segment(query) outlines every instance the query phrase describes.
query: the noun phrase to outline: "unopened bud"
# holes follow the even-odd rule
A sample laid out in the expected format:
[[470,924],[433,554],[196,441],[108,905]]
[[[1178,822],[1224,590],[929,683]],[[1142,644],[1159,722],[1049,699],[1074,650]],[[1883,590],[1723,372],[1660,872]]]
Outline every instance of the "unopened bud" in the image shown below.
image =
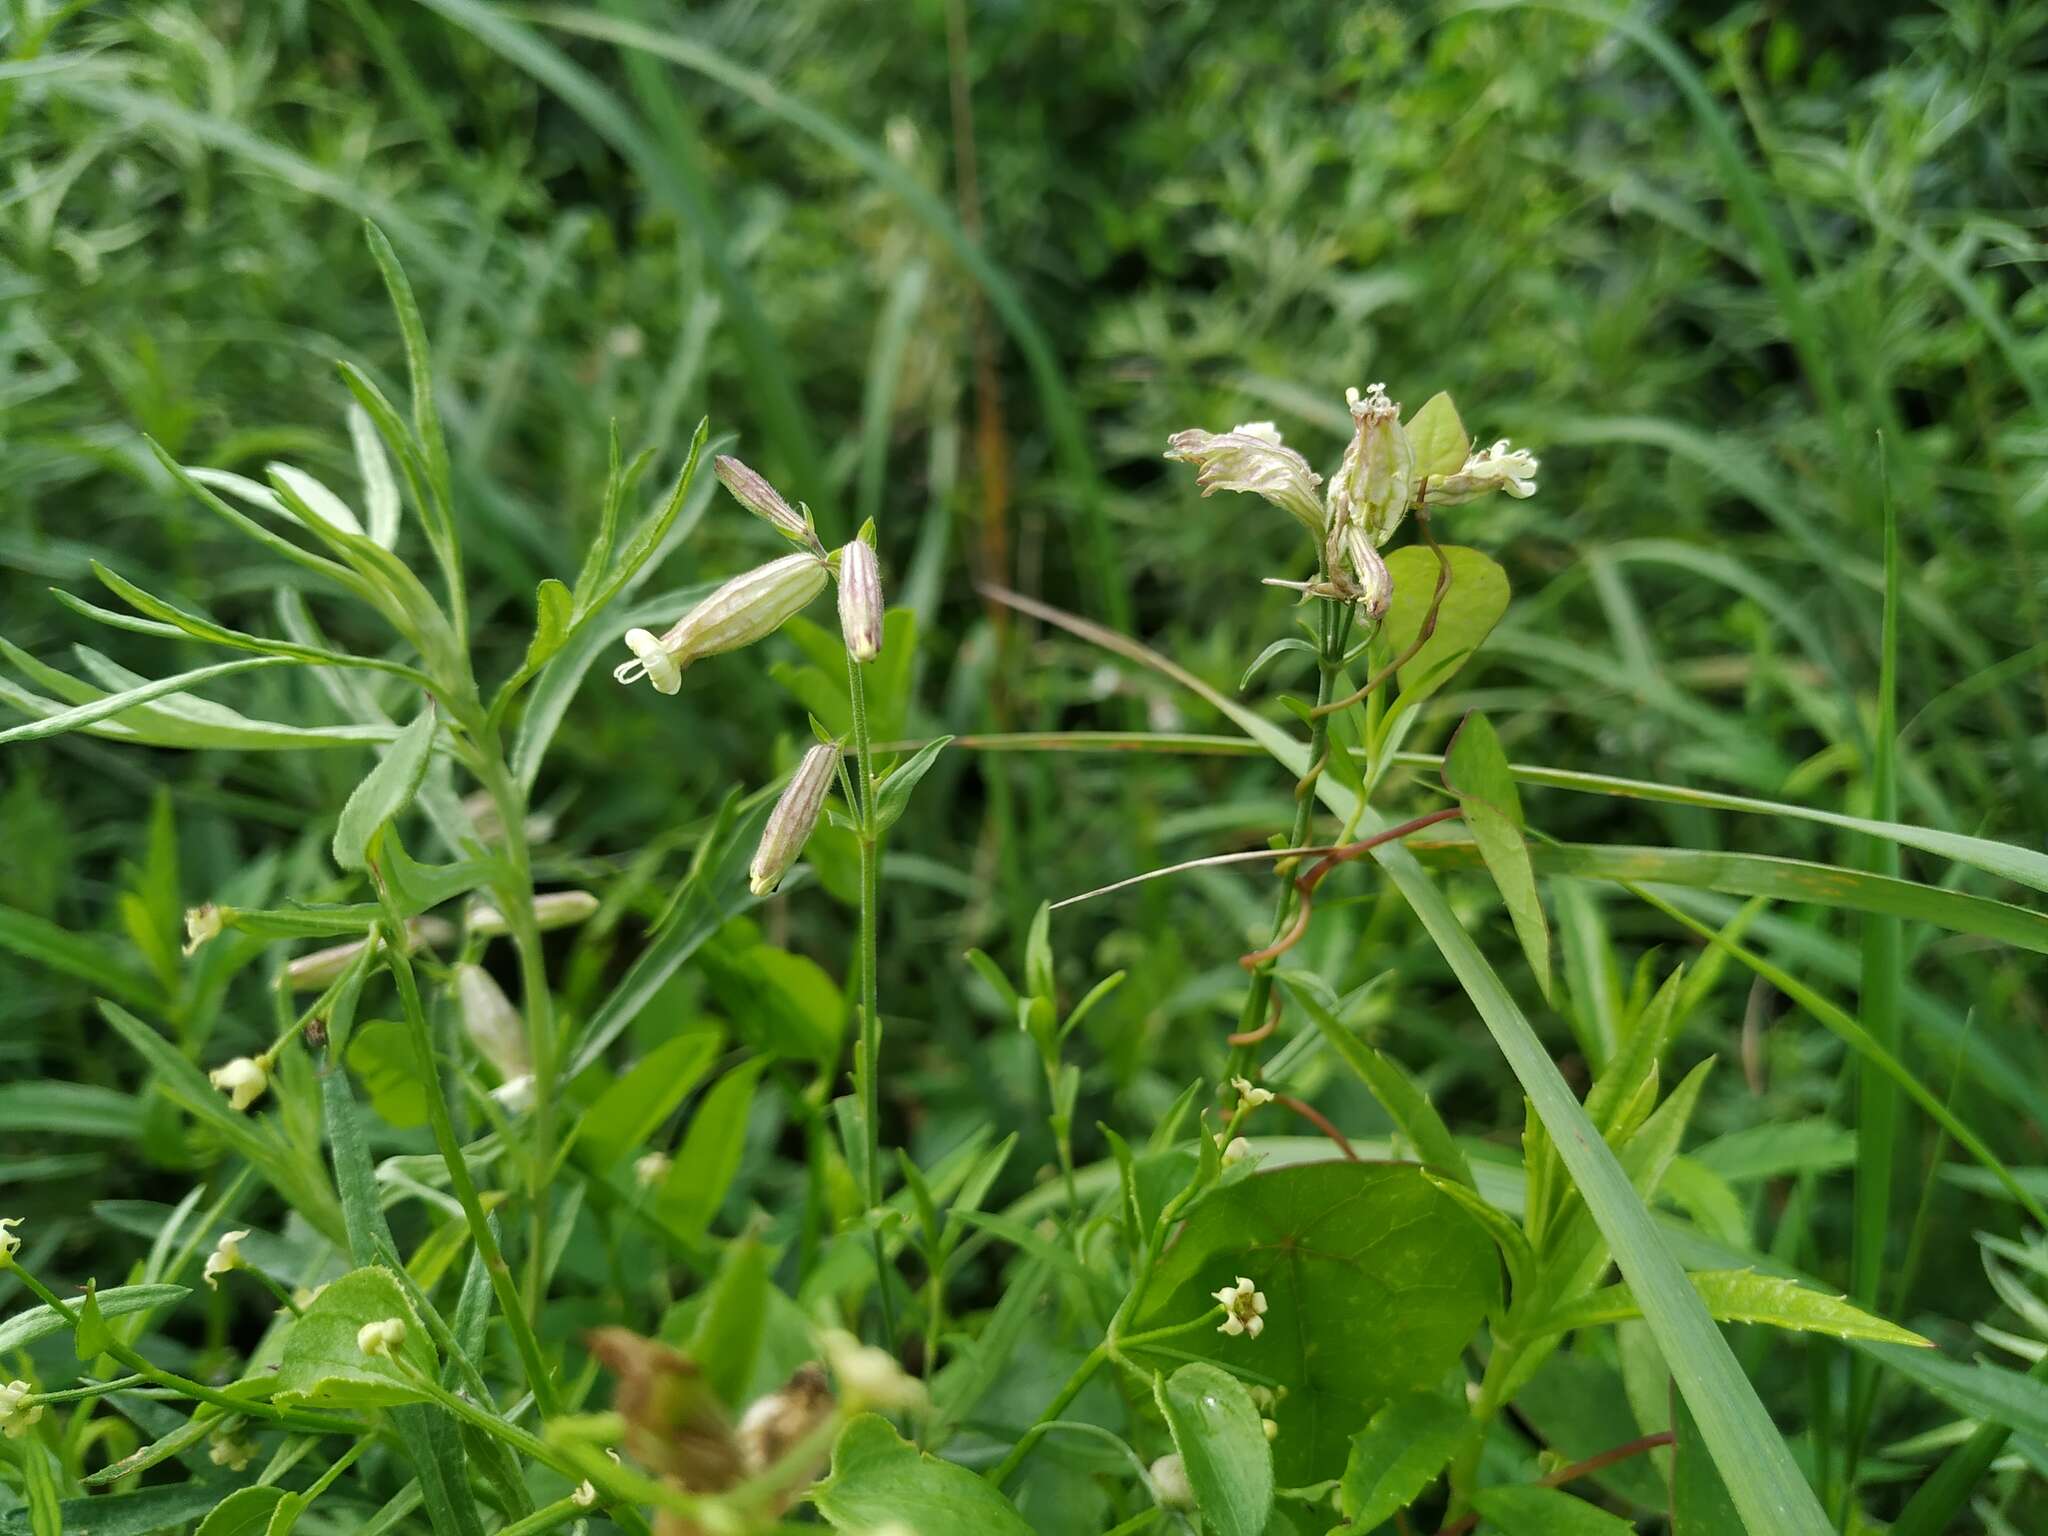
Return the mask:
[[729,493],[746,509],[765,520],[787,539],[800,544],[810,544],[812,535],[805,518],[793,508],[766,479],[737,458],[721,455],[714,458],[714,473]]
[[638,659],[615,668],[615,680],[628,685],[646,676],[661,693],[672,694],[679,690],[681,670],[697,659],[743,647],[770,635],[817,596],[829,579],[825,561],[813,553],[795,553],[749,571],[720,586],[660,637],[636,628],[624,637]]
[[[315,990],[325,987],[339,977],[367,947],[369,940],[357,940],[316,951],[291,961],[286,969],[286,985],[292,990]],[[405,927],[408,952],[423,944],[434,945],[445,944],[454,937],[454,931],[446,921],[437,917],[423,916],[409,920]]]
[[23,1217],[0,1218],[0,1270],[5,1270],[12,1265],[14,1256],[21,1246],[22,1240],[13,1233],[12,1229],[23,1224],[24,1218]]
[[407,1325],[400,1318],[388,1318],[363,1325],[357,1333],[357,1346],[364,1355],[389,1358],[402,1347],[407,1336]]
[[1272,422],[1241,423],[1227,433],[1215,434],[1195,428],[1172,435],[1165,458],[1197,466],[1197,482],[1205,497],[1220,490],[1257,494],[1297,518],[1312,535],[1320,538],[1325,528],[1325,511],[1316,491],[1321,481],[1300,454],[1286,447]]
[[812,745],[796,769],[768,819],[749,870],[750,890],[758,897],[772,892],[799,856],[816,825],[835,776],[840,750],[835,744]]
[[[542,932],[580,923],[596,912],[600,904],[598,897],[589,891],[565,890],[535,895],[532,902],[535,925]],[[510,925],[504,914],[490,903],[479,901],[470,908],[467,921],[472,934],[487,937],[502,936],[510,932]]]
[[474,963],[455,967],[456,989],[464,1031],[480,1055],[496,1069],[501,1079],[509,1082],[531,1072],[531,1060],[524,1025],[519,1014],[489,972]]
[[840,551],[838,604],[845,647],[855,661],[863,663],[873,660],[881,652],[883,625],[883,601],[878,562],[874,549],[864,538],[855,538]]
[[1196,1507],[1196,1499],[1182,1456],[1178,1454],[1169,1454],[1154,1460],[1149,1470],[1149,1478],[1159,1506],[1169,1509],[1188,1510]]

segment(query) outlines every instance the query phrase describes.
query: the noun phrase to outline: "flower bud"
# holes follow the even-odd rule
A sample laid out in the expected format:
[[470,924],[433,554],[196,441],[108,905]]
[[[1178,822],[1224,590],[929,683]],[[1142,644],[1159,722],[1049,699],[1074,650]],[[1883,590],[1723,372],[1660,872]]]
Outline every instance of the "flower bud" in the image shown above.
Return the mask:
[[1448,475],[1433,477],[1425,483],[1430,506],[1459,505],[1499,489],[1518,499],[1526,499],[1538,489],[1534,479],[1540,462],[1526,450],[1510,448],[1508,440],[1496,441],[1486,452],[1470,455],[1461,469]]
[[1192,429],[1172,435],[1165,458],[1198,466],[1197,482],[1205,497],[1220,489],[1257,494],[1297,518],[1312,535],[1320,538],[1325,528],[1325,512],[1316,490],[1321,481],[1300,454],[1284,446],[1280,434],[1271,422],[1242,423],[1223,435]]
[[259,1453],[259,1447],[250,1441],[239,1438],[231,1432],[217,1432],[209,1439],[209,1459],[214,1465],[236,1472],[243,1471]]
[[22,1224],[25,1218],[0,1218],[0,1272],[12,1266],[14,1256],[21,1246],[21,1239],[13,1233],[12,1229]]
[[403,1320],[395,1317],[371,1322],[362,1326],[357,1333],[357,1344],[360,1351],[369,1356],[390,1358],[402,1347],[407,1336],[407,1326]]
[[793,553],[731,579],[697,605],[659,638],[643,630],[629,631],[625,638],[638,659],[615,668],[615,680],[628,685],[646,676],[660,693],[673,694],[679,690],[681,670],[699,658],[743,647],[768,636],[815,598],[829,580],[825,561],[813,553]]
[[785,537],[796,543],[809,545],[813,537],[806,518],[791,507],[767,480],[737,458],[721,455],[714,458],[714,472],[721,483],[743,507],[766,521]]
[[[546,931],[580,923],[596,912],[600,904],[598,896],[578,889],[536,894],[532,903],[537,929]],[[480,901],[470,908],[467,921],[472,934],[487,937],[503,936],[511,931],[506,916],[492,904]]]
[[835,744],[812,745],[796,769],[768,819],[749,870],[750,890],[758,897],[772,892],[798,857],[816,825],[835,776],[840,750]]
[[1195,1508],[1196,1500],[1181,1454],[1169,1454],[1154,1460],[1149,1470],[1149,1477],[1159,1506],[1171,1509],[1190,1510]]
[[[286,985],[292,990],[315,990],[325,987],[339,977],[365,948],[369,940],[357,940],[316,951],[293,960],[286,968]],[[405,926],[408,953],[423,944],[436,945],[448,943],[454,936],[454,931],[446,921],[437,917],[425,916],[411,919]]]
[[239,1113],[245,1111],[268,1089],[270,1058],[266,1055],[253,1058],[239,1057],[208,1073],[209,1082],[228,1095],[231,1108]]
[[1354,421],[1354,435],[1328,491],[1329,526],[1333,534],[1348,526],[1361,527],[1375,547],[1383,546],[1397,528],[1408,507],[1414,488],[1415,454],[1400,420],[1399,404],[1388,399],[1382,384],[1374,383],[1362,398],[1356,389],[1347,390],[1347,404]]
[[855,538],[840,551],[838,607],[846,649],[856,662],[866,663],[879,655],[882,643],[883,600],[877,558],[873,547],[863,538]]
[[455,966],[456,990],[464,1031],[480,1055],[496,1069],[502,1081],[509,1082],[531,1072],[531,1062],[525,1028],[520,1015],[488,972],[474,963]]
[[208,1256],[203,1269],[203,1278],[209,1288],[218,1289],[219,1276],[247,1266],[239,1249],[239,1242],[250,1235],[249,1230],[234,1230],[226,1233],[220,1238],[214,1251]]

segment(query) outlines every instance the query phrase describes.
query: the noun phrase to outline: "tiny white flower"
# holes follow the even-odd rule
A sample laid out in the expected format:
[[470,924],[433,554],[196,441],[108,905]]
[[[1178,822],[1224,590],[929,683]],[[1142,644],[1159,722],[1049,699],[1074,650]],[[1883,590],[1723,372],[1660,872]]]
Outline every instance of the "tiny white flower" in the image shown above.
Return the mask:
[[193,955],[202,945],[219,936],[224,926],[221,910],[212,902],[186,910],[184,918],[187,940],[181,952],[187,957]]
[[1256,494],[1293,515],[1313,536],[1320,537],[1325,529],[1324,508],[1316,492],[1321,480],[1298,452],[1286,447],[1272,422],[1241,423],[1223,435],[1192,428],[1172,435],[1165,458],[1197,466],[1197,482],[1205,497],[1219,490]]
[[4,1270],[12,1264],[14,1256],[21,1246],[21,1239],[10,1230],[23,1224],[24,1218],[14,1217],[12,1218],[0,1218],[0,1270]]
[[866,1345],[844,1330],[830,1329],[819,1334],[820,1347],[839,1387],[840,1398],[851,1413],[869,1408],[885,1412],[923,1412],[930,1400],[924,1384],[904,1371],[893,1355],[878,1347]]
[[23,1407],[24,1400],[34,1392],[29,1382],[15,1379],[0,1387],[0,1429],[8,1439],[21,1438],[43,1415],[44,1409],[40,1403]]
[[1254,1085],[1246,1078],[1240,1076],[1231,1078],[1231,1085],[1237,1092],[1244,1107],[1254,1109],[1261,1107],[1273,1101],[1275,1096],[1272,1091]]
[[835,780],[841,752],[837,745],[815,744],[805,754],[768,818],[749,870],[749,888],[756,897],[770,894],[793,865],[817,825],[825,799]]
[[1268,1308],[1267,1298],[1250,1278],[1239,1276],[1233,1285],[1228,1285],[1213,1293],[1215,1300],[1226,1310],[1226,1316],[1217,1330],[1229,1336],[1244,1335],[1252,1339],[1257,1339],[1265,1327],[1264,1317]]
[[1534,479],[1540,462],[1526,450],[1512,449],[1506,439],[1495,442],[1486,452],[1470,455],[1459,471],[1432,478],[1425,484],[1428,503],[1433,506],[1459,505],[1499,489],[1518,499],[1526,499],[1538,489]]
[[[580,923],[596,912],[600,904],[599,898],[592,893],[580,890],[565,890],[536,894],[533,899],[535,926],[543,932]],[[503,913],[490,903],[478,901],[468,910],[467,925],[472,934],[487,937],[504,936],[510,932],[510,925]]]
[[673,1163],[672,1157],[658,1151],[649,1151],[634,1162],[635,1181],[643,1188],[651,1187],[665,1180]]
[[1253,1154],[1249,1141],[1243,1136],[1232,1137],[1222,1150],[1221,1159],[1223,1167],[1230,1167],[1249,1158]]
[[1270,1442],[1276,1440],[1279,1433],[1279,1427],[1276,1421],[1269,1417],[1263,1417],[1261,1421],[1262,1430],[1266,1439]]
[[250,1235],[249,1230],[234,1230],[226,1233],[220,1238],[213,1252],[208,1257],[203,1268],[203,1279],[210,1288],[218,1289],[219,1277],[237,1269],[247,1267],[238,1244]]
[[259,1452],[259,1447],[248,1441],[237,1438],[232,1432],[217,1432],[211,1437],[209,1445],[209,1459],[214,1465],[238,1472],[244,1470]]
[[1166,1508],[1186,1510],[1195,1508],[1196,1500],[1182,1457],[1178,1454],[1168,1454],[1157,1459],[1151,1465],[1148,1476],[1159,1505]]
[[267,1054],[257,1057],[239,1057],[208,1073],[209,1082],[228,1095],[231,1109],[243,1113],[268,1089],[271,1058]]
[[397,1353],[407,1337],[407,1325],[400,1318],[387,1318],[362,1325],[357,1334],[357,1346],[364,1355],[389,1358]]
[[598,1496],[597,1491],[593,1483],[585,1479],[571,1494],[572,1501],[577,1507],[587,1509],[595,1506]]

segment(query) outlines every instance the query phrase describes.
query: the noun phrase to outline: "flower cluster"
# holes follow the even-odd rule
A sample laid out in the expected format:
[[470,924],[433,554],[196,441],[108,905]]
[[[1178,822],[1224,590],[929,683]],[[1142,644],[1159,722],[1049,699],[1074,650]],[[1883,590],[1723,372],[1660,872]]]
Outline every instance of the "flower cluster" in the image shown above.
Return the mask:
[[1353,602],[1370,621],[1383,617],[1392,599],[1392,579],[1380,553],[1412,507],[1459,505],[1498,489],[1520,499],[1533,494],[1538,461],[1524,450],[1512,450],[1504,439],[1482,453],[1473,453],[1448,396],[1437,396],[1404,425],[1398,403],[1389,399],[1383,384],[1374,383],[1362,394],[1353,387],[1345,395],[1354,430],[1339,467],[1320,496],[1322,481],[1299,453],[1287,447],[1272,422],[1243,423],[1222,434],[1193,429],[1172,435],[1165,458],[1195,465],[1203,496],[1222,489],[1259,495],[1296,518],[1316,541],[1319,571],[1312,582],[1274,582],[1299,589],[1306,595]]

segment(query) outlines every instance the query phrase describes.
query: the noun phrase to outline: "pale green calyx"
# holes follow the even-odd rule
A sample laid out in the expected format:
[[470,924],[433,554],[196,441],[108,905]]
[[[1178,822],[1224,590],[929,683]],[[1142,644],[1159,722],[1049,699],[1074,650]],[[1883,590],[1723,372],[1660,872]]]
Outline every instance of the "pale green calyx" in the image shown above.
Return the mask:
[[701,657],[737,649],[765,638],[812,601],[829,581],[827,562],[812,552],[791,554],[735,577],[713,592],[659,638],[644,630],[632,630],[624,637],[637,659],[615,668],[615,679],[626,685],[648,677],[659,692],[671,694],[679,690],[681,670]]
[[1192,428],[1172,435],[1165,458],[1197,466],[1197,482],[1204,496],[1223,490],[1256,494],[1293,515],[1314,536],[1321,537],[1325,526],[1324,508],[1316,490],[1322,481],[1300,454],[1286,447],[1272,422],[1241,423],[1222,435]]
[[[1411,501],[1414,488],[1415,454],[1400,420],[1399,404],[1388,399],[1383,383],[1373,383],[1363,395],[1353,387],[1346,392],[1347,405],[1354,423],[1354,434],[1327,492],[1328,530],[1333,542],[1350,526],[1361,528],[1375,548],[1384,546],[1396,530]],[[1332,570],[1336,569],[1341,549],[1326,551]]]
[[877,555],[866,539],[856,538],[839,551],[838,603],[843,639],[849,655],[862,664],[876,659],[882,646],[883,599]]
[[840,748],[833,744],[817,744],[808,749],[769,816],[749,870],[750,889],[756,897],[771,894],[794,863],[814,830],[837,771]]
[[1535,480],[1540,461],[1525,449],[1512,449],[1504,438],[1483,452],[1471,454],[1460,469],[1450,474],[1430,478],[1425,485],[1427,503],[1432,507],[1462,504],[1497,490],[1521,500],[1534,494],[1537,488]]

